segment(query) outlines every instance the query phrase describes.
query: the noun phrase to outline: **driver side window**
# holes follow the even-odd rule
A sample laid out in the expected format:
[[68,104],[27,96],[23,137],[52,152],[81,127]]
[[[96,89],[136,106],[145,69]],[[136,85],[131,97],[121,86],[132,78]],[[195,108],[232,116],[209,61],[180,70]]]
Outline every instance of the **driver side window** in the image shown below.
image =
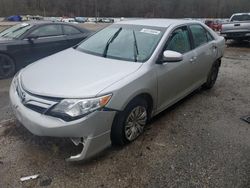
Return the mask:
[[170,38],[167,43],[167,46],[165,50],[169,50],[181,53],[182,54],[183,54],[191,50],[191,48],[189,36],[188,30],[186,26],[179,28],[173,31]]
[[56,36],[63,35],[63,33],[61,25],[44,25],[46,26],[42,26],[38,28],[29,34],[32,35],[39,37],[45,37]]

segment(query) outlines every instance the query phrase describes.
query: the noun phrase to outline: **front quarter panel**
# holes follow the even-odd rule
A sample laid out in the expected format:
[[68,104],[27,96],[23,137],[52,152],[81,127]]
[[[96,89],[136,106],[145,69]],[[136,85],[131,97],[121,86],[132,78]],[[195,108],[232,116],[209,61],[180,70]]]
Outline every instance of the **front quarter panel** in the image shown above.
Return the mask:
[[100,93],[97,95],[101,95],[107,93],[112,93],[113,95],[110,102],[108,103],[107,108],[109,108],[114,109],[119,111],[123,111],[129,102],[137,96],[141,94],[148,94],[152,97],[153,101],[153,111],[156,107],[157,89],[157,81],[155,73],[151,68],[150,70],[150,65],[146,64],[145,64],[136,72],[130,75],[109,87],[104,90]]

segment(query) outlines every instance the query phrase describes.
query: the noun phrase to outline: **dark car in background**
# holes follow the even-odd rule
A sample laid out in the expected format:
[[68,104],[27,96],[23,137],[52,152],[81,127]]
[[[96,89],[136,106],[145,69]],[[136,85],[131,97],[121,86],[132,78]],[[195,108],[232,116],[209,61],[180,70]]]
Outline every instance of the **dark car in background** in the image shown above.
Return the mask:
[[41,21],[39,22],[33,22],[21,23],[5,30],[0,33],[0,78],[7,78],[12,76],[19,70],[25,66],[35,61],[58,52],[71,47],[77,44],[90,35],[90,31],[71,24],[65,23],[45,22]]
[[110,18],[100,18],[98,21],[102,23],[114,23],[114,19]]
[[19,15],[13,15],[6,18],[7,21],[13,21],[18,22],[22,21],[22,17]]

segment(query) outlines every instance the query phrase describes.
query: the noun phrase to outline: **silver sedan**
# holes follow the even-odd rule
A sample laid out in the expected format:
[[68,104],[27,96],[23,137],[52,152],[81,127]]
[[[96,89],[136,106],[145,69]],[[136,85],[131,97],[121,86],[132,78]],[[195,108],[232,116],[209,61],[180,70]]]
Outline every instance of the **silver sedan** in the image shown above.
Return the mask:
[[38,61],[21,70],[14,78],[10,90],[10,97],[14,113],[18,120],[32,133],[39,136],[68,137],[77,145],[82,144],[83,148],[81,153],[68,159],[70,161],[76,161],[88,158],[103,150],[112,143],[118,145],[125,145],[135,140],[143,133],[145,126],[149,119],[156,115],[186,96],[196,89],[202,87],[208,89],[212,88],[216,81],[225,47],[224,38],[219,36],[205,25],[199,22],[187,20],[153,19],[125,21],[112,25],[96,33],[78,45],[74,47]]

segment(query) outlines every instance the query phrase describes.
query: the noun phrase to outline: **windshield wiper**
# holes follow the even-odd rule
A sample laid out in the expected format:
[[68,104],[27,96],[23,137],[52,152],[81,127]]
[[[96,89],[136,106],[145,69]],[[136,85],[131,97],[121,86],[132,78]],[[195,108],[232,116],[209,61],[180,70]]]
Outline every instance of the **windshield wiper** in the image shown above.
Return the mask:
[[[14,37],[10,37],[9,34],[12,34],[18,31],[19,31],[24,28],[28,26],[22,26],[24,27],[20,27],[10,32],[8,32],[2,35],[1,37],[6,38],[16,38]],[[27,30],[26,29],[26,31],[27,31]]]
[[7,38],[9,37],[5,36],[10,33],[6,33],[2,35],[0,35],[0,37]]
[[122,27],[117,30],[119,31],[115,31],[117,32],[112,36],[110,38],[106,44],[103,54],[103,57],[107,57],[107,53],[110,45],[112,43],[122,30]]
[[134,59],[136,63],[138,61],[138,57],[139,53],[137,40],[136,37],[135,32],[133,29],[134,43]]

